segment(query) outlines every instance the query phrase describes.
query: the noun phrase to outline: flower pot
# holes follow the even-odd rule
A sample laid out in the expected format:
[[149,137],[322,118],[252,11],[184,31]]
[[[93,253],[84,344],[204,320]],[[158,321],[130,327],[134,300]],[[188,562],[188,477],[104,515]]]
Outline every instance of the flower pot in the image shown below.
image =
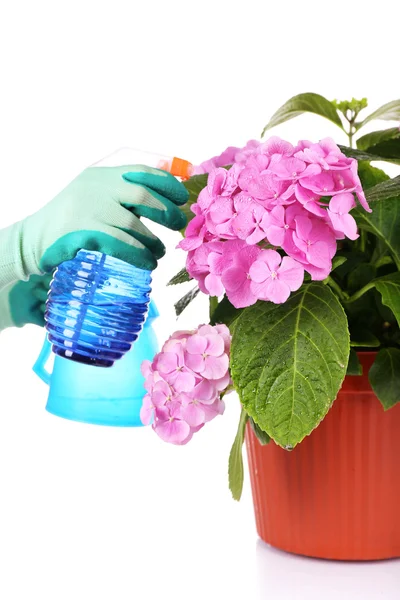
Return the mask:
[[345,560],[370,560],[400,557],[400,466],[399,453],[400,431],[400,404],[385,412],[369,385],[368,371],[376,355],[375,351],[358,354],[363,368],[363,376],[347,376],[331,409],[318,428],[290,453],[272,442],[264,447],[260,444],[249,425],[246,434],[246,440],[257,529],[261,538],[272,546],[294,553],[314,557]]

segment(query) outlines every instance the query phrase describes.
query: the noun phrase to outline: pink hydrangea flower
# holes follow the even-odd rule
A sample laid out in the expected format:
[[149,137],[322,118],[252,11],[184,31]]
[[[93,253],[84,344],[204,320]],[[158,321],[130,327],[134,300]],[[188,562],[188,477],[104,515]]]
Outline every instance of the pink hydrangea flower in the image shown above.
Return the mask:
[[252,305],[257,301],[257,297],[254,293],[251,288],[250,270],[251,266],[257,259],[261,251],[257,246],[244,247],[241,252],[236,254],[233,258],[233,264],[222,274],[222,282],[225,288],[228,299],[232,303],[235,308],[241,308]]
[[327,211],[334,230],[340,234],[342,234],[352,240],[356,240],[359,236],[357,232],[357,225],[353,217],[349,213],[350,210],[355,207],[355,203],[353,195],[350,193],[344,193],[333,196],[329,203],[329,207]]
[[[179,246],[187,251],[187,271],[197,280],[201,291],[219,297],[225,292],[234,306],[239,308],[251,305],[257,300],[251,278],[250,267],[256,260],[260,247],[271,246],[282,249],[291,259],[298,263],[297,273],[306,270],[315,281],[325,279],[332,268],[332,260],[337,248],[336,241],[345,238],[356,239],[358,235],[355,221],[349,213],[354,206],[356,196],[365,210],[370,210],[365,198],[357,172],[357,161],[344,155],[334,141],[327,137],[316,144],[309,141],[300,141],[296,147],[275,136],[262,143],[251,141],[240,151],[230,149],[234,165],[229,169],[215,168],[210,171],[207,186],[199,195],[198,201],[192,208],[195,218],[187,230],[186,239]],[[283,293],[271,295],[278,302]],[[281,264],[282,274],[286,271]]]
[[231,338],[228,328],[222,324],[217,326],[203,325],[192,331],[177,331],[164,344],[161,351],[151,363],[144,361],[142,365],[142,373],[146,379],[145,386],[147,393],[144,397],[140,414],[143,424],[150,425],[162,440],[179,445],[187,444],[194,434],[202,428],[204,424],[224,412],[225,405],[220,394],[226,391],[231,382],[229,371],[229,357]]
[[216,332],[211,335],[193,335],[187,340],[186,347],[186,363],[191,370],[196,373],[201,374],[207,379],[219,379],[224,376],[228,369],[228,357],[225,352],[224,339]]
[[252,291],[258,299],[271,301],[278,304],[286,301],[289,297],[291,292],[299,289],[303,282],[304,276],[304,270],[298,262],[291,258],[286,256],[282,258],[279,253],[273,250],[266,250],[261,252],[258,258],[250,267],[251,287]]
[[159,353],[156,358],[156,369],[161,376],[178,392],[188,391],[193,388],[195,381],[195,376],[185,363],[184,354],[184,345],[181,343],[177,343],[167,351]]
[[296,229],[293,235],[293,241],[299,250],[304,254],[306,261],[310,264],[319,268],[328,268],[330,271],[331,260],[336,251],[336,243],[335,238],[332,232],[326,224],[318,220],[309,218],[305,216],[300,216],[295,219],[296,223]]

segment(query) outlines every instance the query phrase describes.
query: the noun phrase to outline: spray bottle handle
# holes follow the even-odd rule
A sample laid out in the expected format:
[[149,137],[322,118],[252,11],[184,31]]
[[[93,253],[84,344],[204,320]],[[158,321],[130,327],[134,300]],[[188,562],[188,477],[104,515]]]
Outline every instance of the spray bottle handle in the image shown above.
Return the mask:
[[51,344],[48,340],[46,335],[41,351],[34,365],[33,366],[33,370],[38,377],[48,385],[50,384],[51,377],[51,373],[45,367],[51,353]]

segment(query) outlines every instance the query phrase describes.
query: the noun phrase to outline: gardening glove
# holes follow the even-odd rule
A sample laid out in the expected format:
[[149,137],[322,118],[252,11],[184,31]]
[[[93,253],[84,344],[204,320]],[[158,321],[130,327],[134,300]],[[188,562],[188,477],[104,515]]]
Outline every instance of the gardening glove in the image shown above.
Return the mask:
[[186,218],[178,207],[188,200],[188,192],[177,179],[167,172],[140,165],[117,167],[90,167],[84,171],[50,202],[36,213],[0,232],[0,288],[16,280],[26,280],[31,276],[50,272],[61,263],[74,258],[80,249],[102,252],[143,269],[152,270],[157,266],[157,260],[165,254],[165,248],[161,241],[140,221],[138,217],[146,217],[171,229],[178,230],[185,226]]
[[52,276],[51,274],[41,275],[32,275],[28,281],[20,281],[12,283],[4,287],[0,291],[0,331],[9,327],[21,327],[29,323],[41,326],[45,325],[44,316],[46,299]]

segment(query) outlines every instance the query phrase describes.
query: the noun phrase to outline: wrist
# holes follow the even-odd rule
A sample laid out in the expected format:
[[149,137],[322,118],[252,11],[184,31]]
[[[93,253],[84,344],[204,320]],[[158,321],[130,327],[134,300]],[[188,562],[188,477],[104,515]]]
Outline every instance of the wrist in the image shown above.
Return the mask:
[[1,331],[7,328],[15,326],[15,325],[12,319],[11,312],[9,296],[11,288],[13,287],[14,283],[12,283],[0,289],[0,331]]

